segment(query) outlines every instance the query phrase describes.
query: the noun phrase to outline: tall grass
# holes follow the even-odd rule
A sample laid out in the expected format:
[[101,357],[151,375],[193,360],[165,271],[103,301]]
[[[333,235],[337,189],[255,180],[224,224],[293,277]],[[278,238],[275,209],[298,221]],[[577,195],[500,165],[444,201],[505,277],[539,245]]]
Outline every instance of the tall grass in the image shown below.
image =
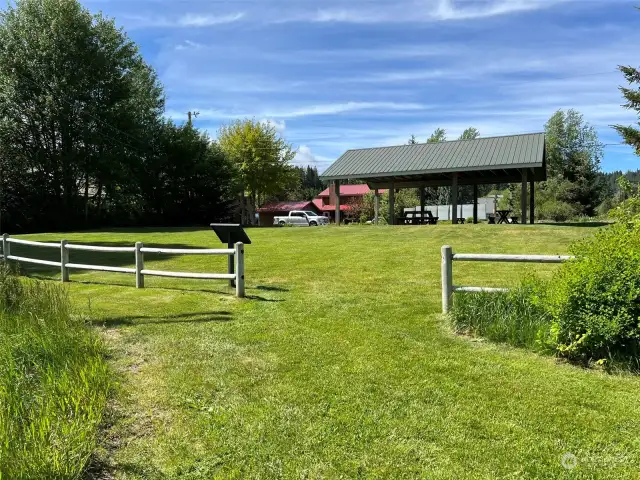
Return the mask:
[[551,321],[549,316],[536,300],[538,287],[530,283],[525,283],[519,287],[505,293],[471,293],[461,292],[455,294],[454,303],[451,313],[451,321],[456,332],[476,336],[480,336],[496,342],[506,343],[514,346],[528,348],[539,351],[548,349],[546,340],[549,336]]
[[41,478],[74,479],[81,475],[95,447],[97,430],[102,418],[110,385],[109,373],[104,359],[103,345],[81,320],[71,316],[66,290],[55,284],[20,279],[10,273],[5,265],[0,265],[0,479],[16,480]]

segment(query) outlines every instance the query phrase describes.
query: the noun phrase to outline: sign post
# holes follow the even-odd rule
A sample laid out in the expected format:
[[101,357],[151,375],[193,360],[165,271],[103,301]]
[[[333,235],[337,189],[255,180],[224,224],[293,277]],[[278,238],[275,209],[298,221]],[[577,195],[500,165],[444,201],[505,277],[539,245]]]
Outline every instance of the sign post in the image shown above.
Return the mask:
[[[211,227],[222,243],[226,243],[228,248],[234,250],[236,243],[240,242],[245,245],[251,244],[251,241],[240,224],[210,224]],[[228,255],[228,274],[235,274],[235,262],[234,255]],[[230,287],[235,288],[236,286],[235,280],[232,279],[228,281]]]

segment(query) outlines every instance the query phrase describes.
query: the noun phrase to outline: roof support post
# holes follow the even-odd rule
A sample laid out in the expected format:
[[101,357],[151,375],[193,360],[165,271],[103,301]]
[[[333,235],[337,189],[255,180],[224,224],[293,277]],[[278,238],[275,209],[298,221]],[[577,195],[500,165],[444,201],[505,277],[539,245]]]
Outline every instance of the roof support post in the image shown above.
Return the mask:
[[389,206],[388,223],[390,225],[395,225],[395,191],[394,184],[395,183],[391,182],[389,188],[389,195],[388,208]]
[[340,215],[340,183],[339,179],[334,181],[335,192],[336,204],[335,217],[335,221],[336,225],[340,225],[341,220]]
[[374,221],[375,225],[379,225],[379,215],[380,199],[379,190],[375,188],[374,199]]
[[528,184],[527,177],[528,172],[527,169],[522,169],[522,174],[521,197],[521,217],[522,223],[524,226],[527,222],[527,182]]
[[529,219],[532,226],[535,222],[535,184],[533,179],[531,179],[530,182],[530,193],[529,191],[530,197],[530,206],[529,204],[530,212]]
[[473,222],[474,224],[478,224],[478,185],[477,183],[473,185]]
[[425,203],[425,187],[421,185],[420,190],[420,219],[419,224],[424,224]]
[[457,210],[458,204],[458,173],[452,173],[452,178],[451,199],[452,209],[451,215],[452,224],[458,224],[458,214]]

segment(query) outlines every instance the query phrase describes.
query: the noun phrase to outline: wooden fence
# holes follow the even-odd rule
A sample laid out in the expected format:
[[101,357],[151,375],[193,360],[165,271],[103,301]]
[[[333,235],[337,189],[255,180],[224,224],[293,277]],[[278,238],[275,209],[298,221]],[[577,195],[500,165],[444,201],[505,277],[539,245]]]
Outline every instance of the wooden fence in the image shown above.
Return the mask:
[[484,262],[501,262],[524,263],[562,263],[575,258],[571,256],[525,255],[478,254],[454,254],[451,246],[443,246],[441,250],[442,256],[441,270],[442,286],[442,309],[443,313],[448,313],[451,307],[453,292],[505,292],[509,289],[501,288],[470,287],[468,286],[454,286],[453,281],[453,261]]
[[[73,269],[135,274],[137,288],[144,288],[144,276],[154,276],[180,278],[229,280],[231,286],[235,286],[236,296],[242,299],[245,295],[244,257],[244,244],[239,242],[235,244],[233,249],[190,249],[146,248],[141,241],[130,247],[117,247],[71,244],[64,240],[59,243],[38,242],[13,238],[6,234],[2,235],[2,259],[61,268],[61,282],[69,282],[69,271]],[[180,255],[222,255],[234,258],[235,262],[229,261],[230,268],[228,273],[196,273],[149,270],[144,268],[144,253]],[[70,252],[74,250],[115,253],[133,253],[135,257],[135,268],[129,268],[71,263]],[[60,249],[60,262],[11,255],[11,244],[18,244],[37,247]]]

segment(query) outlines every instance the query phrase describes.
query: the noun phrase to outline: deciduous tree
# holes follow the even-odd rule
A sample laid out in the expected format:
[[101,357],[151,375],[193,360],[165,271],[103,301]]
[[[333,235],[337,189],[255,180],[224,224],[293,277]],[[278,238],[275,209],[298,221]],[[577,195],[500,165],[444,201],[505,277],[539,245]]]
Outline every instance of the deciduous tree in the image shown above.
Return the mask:
[[241,202],[243,222],[254,224],[255,220],[254,209],[267,198],[285,190],[295,179],[295,173],[290,162],[295,157],[295,153],[291,145],[281,138],[273,125],[255,120],[247,119],[237,121],[219,128],[218,141],[222,149],[232,161],[236,169],[241,193]]
[[162,89],[153,70],[142,59],[135,44],[110,20],[98,15],[92,15],[75,0],[19,0],[0,13],[0,156],[3,160],[2,205],[13,204],[11,223],[17,227],[38,224],[39,228],[66,228],[78,222],[79,217],[88,217],[90,194],[97,204],[106,196],[119,196],[132,190],[131,167],[148,152],[148,134],[158,123],[164,107]]
[[558,110],[545,125],[548,172],[549,177],[564,181],[568,182],[570,186],[563,190],[560,200],[574,206],[579,213],[592,216],[601,200],[602,184],[599,177],[600,163],[603,153],[603,147],[594,128],[583,120],[583,116],[575,110],[571,109],[567,111]]

